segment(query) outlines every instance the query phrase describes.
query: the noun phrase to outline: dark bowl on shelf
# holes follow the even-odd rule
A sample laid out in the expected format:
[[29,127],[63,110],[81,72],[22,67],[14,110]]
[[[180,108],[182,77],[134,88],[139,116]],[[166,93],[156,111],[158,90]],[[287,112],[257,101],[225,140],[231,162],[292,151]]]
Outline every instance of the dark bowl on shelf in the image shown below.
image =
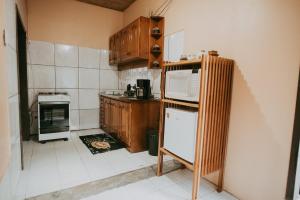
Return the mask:
[[152,66],[154,68],[159,68],[160,66],[160,65],[159,61],[153,61]]

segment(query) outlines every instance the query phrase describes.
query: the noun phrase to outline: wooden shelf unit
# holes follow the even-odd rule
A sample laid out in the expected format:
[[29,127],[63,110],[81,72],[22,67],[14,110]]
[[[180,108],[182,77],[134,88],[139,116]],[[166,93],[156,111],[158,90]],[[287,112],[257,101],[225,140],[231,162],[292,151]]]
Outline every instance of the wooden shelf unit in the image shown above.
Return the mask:
[[[164,45],[164,33],[165,21],[164,17],[161,17],[158,16],[154,17],[150,17],[150,21],[149,32],[150,35],[149,40],[149,46],[150,50],[149,53],[148,68],[161,68],[163,64],[163,59],[164,53],[163,55]],[[160,51],[152,51],[152,47],[155,45],[157,45],[160,47]],[[160,31],[160,33],[158,34],[153,34],[152,31],[154,28],[158,28]]]
[[[158,161],[157,176],[162,176],[163,160],[163,155],[169,155],[189,169],[193,171],[193,181],[192,200],[196,200],[198,196],[198,191],[201,177],[217,171],[219,171],[219,177],[217,187],[217,191],[222,192],[223,186],[224,166],[225,162],[228,133],[231,99],[232,87],[234,64],[234,60],[213,56],[203,55],[200,60],[184,61],[176,63],[168,63],[164,64],[162,69],[161,92],[160,117],[159,140],[159,148]],[[165,108],[167,107],[198,110],[198,124],[197,128],[194,163],[191,163],[183,159],[164,148],[164,130]],[[193,69],[196,68],[201,68],[201,81],[199,102],[186,102],[175,100],[165,98],[165,86],[166,72],[172,70]]]

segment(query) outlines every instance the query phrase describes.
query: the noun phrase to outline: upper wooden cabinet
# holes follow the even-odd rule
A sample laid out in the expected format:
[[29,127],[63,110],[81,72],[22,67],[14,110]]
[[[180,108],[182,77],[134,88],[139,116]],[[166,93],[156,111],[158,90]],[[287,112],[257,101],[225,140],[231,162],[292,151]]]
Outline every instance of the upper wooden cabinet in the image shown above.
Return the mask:
[[145,17],[140,17],[133,22],[117,33],[110,37],[109,44],[110,51],[109,62],[112,65],[117,65],[121,66],[123,65],[141,62],[145,61],[146,62],[148,61],[150,48],[149,47],[149,39],[150,35],[149,33],[150,19]]

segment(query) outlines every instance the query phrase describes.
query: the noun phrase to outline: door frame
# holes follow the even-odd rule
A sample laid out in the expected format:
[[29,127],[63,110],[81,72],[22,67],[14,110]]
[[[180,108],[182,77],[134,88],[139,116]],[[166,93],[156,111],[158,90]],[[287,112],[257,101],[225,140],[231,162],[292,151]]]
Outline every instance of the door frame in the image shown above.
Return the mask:
[[[289,200],[293,200],[294,196],[296,176],[297,171],[298,155],[299,150],[300,132],[300,79],[298,79],[297,96],[295,112],[294,123],[292,140],[290,157],[289,168],[287,184],[286,193],[286,199]],[[299,72],[299,78],[300,76],[300,70]]]
[[[19,30],[21,25],[22,31],[25,35],[25,49],[26,47],[25,54],[26,52],[25,58],[26,60],[27,58],[27,34],[26,29],[17,5],[15,5],[16,15],[15,22],[16,20],[16,48],[18,76],[17,75],[18,79],[19,99],[19,113],[20,135],[20,139],[21,159],[21,166],[22,170],[24,170],[24,166],[23,141],[24,139],[27,140],[29,139],[29,136],[24,136],[24,131],[25,127],[23,125],[23,121],[21,120],[24,120],[22,114],[21,101],[23,101],[21,95],[22,86],[21,88],[20,85],[20,81],[21,83],[20,74],[20,69],[21,65],[20,61],[19,44]],[[27,93],[27,105],[28,103],[28,86],[27,73],[26,74],[27,88],[26,87]],[[26,61],[26,72],[27,72],[27,64],[27,59]],[[28,123],[29,123],[30,126],[30,120]],[[28,108],[27,111],[28,113]]]

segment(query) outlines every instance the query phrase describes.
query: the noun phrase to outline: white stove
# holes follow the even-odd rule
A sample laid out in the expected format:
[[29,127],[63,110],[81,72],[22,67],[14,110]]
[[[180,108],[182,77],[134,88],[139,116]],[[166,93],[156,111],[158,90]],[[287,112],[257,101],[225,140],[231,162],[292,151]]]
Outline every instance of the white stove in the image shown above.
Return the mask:
[[70,136],[70,96],[64,93],[41,93],[38,97],[38,133],[39,141],[44,142],[47,140],[62,139],[67,140]]

